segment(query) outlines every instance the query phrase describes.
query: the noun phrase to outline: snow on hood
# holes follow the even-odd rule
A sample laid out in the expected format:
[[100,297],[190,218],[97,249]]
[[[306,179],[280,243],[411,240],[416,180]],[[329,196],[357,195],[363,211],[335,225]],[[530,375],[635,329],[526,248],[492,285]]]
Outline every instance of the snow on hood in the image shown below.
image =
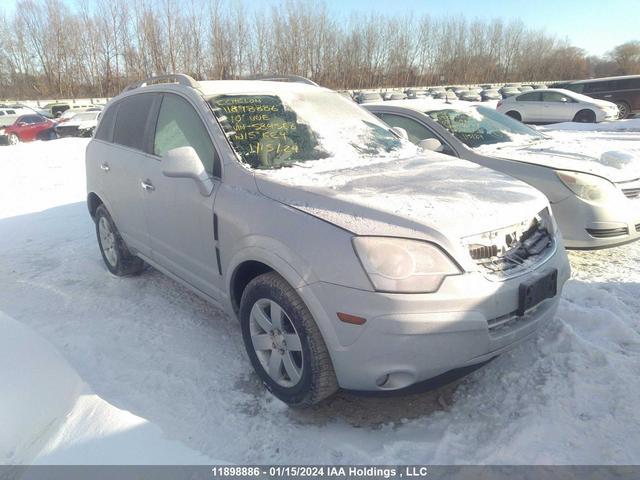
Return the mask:
[[257,186],[261,193],[273,199],[307,212],[356,234],[403,235],[411,234],[420,237],[431,237],[445,235],[449,238],[461,238],[470,234],[480,233],[511,225],[532,217],[547,205],[546,199],[540,192],[515,179],[472,163],[432,152],[427,156],[354,164],[341,168],[328,170],[318,161],[273,171],[256,173]]
[[488,145],[475,149],[477,153],[540,165],[560,170],[568,170],[589,173],[603,177],[613,182],[621,182],[640,178],[640,146],[634,146],[634,142],[622,140],[618,141],[610,139],[583,138],[577,131],[569,133],[556,133],[550,138],[527,144],[517,142]]

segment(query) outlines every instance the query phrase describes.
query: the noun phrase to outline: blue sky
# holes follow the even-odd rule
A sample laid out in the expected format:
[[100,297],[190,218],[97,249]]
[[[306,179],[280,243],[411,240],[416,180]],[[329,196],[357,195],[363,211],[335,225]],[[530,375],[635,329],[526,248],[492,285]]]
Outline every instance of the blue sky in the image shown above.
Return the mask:
[[[546,30],[549,33],[568,38],[574,45],[583,48],[592,54],[602,55],[615,46],[630,40],[640,40],[640,0],[324,0],[331,13],[347,18],[353,12],[376,12],[392,15],[419,15],[428,13],[436,17],[464,14],[468,19],[480,18],[489,19],[499,17],[505,19],[521,19],[527,26]],[[245,4],[260,9],[259,5],[278,3],[282,0],[245,0]],[[0,11],[13,12],[16,0],[0,0]],[[65,0],[70,6],[79,0]]]

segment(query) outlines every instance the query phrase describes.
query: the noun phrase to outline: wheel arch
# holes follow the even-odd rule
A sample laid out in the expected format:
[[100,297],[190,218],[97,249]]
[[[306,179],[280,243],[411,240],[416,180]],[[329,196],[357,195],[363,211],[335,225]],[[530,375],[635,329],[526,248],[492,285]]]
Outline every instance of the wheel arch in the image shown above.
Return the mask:
[[87,205],[91,219],[95,218],[95,214],[97,209],[100,205],[104,205],[103,200],[94,192],[90,192],[87,196]]

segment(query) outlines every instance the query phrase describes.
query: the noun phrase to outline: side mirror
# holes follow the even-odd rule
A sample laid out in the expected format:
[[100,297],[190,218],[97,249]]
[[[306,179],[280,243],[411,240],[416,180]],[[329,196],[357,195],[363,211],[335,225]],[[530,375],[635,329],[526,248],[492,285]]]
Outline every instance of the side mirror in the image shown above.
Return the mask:
[[424,139],[419,142],[418,145],[422,150],[425,150],[437,152],[443,152],[443,147],[442,143],[438,140],[434,138],[430,138],[428,139]]
[[390,130],[400,137],[406,140],[408,140],[408,136],[407,132],[404,128],[398,127],[391,127]]
[[193,147],[188,146],[184,147],[180,147],[167,151],[162,158],[162,171],[165,176],[172,178],[189,178],[195,181],[198,187],[200,194],[207,196],[211,195],[213,188],[213,182],[205,170],[196,151]]
[[565,97],[561,97],[560,100],[563,103],[567,103],[568,101],[569,100]]

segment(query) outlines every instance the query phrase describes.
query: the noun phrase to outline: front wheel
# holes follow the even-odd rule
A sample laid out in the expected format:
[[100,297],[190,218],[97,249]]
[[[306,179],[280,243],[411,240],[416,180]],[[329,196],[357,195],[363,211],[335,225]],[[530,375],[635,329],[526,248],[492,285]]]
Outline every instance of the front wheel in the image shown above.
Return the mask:
[[335,393],[338,388],[336,377],[330,357],[322,336],[309,310],[295,291],[281,276],[274,272],[269,272],[256,277],[247,286],[242,296],[240,308],[240,317],[244,344],[253,367],[269,391],[282,401],[292,406],[309,406],[317,403]]
[[20,139],[17,134],[12,133],[11,135],[10,133],[8,140],[10,145],[16,145],[20,143]]
[[618,117],[620,119],[626,119],[630,114],[630,105],[625,102],[621,101],[616,103],[619,112]]
[[130,253],[118,231],[109,213],[103,204],[96,209],[95,217],[96,231],[99,247],[104,261],[109,271],[116,276],[136,275],[142,272],[145,263],[139,258]]

